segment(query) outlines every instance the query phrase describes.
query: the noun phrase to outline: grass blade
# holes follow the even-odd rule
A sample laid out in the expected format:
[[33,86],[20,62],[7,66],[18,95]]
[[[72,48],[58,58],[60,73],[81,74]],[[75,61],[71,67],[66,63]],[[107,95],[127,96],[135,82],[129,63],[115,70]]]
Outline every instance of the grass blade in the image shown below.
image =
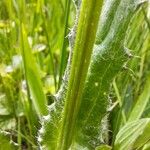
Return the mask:
[[59,72],[59,82],[58,87],[59,89],[62,81],[62,77],[66,66],[66,57],[67,53],[66,48],[66,43],[67,43],[66,39],[68,26],[69,15],[70,11],[71,0],[66,0],[66,4],[64,5],[66,5],[65,10],[65,24],[64,29],[63,42],[61,52],[61,60]]
[[26,81],[29,86],[29,89],[31,93],[31,99],[33,100],[33,104],[37,113],[39,116],[44,115],[46,115],[48,111],[47,110],[46,105],[47,107],[47,101],[45,95],[43,91],[42,85],[39,72],[37,66],[36,62],[35,62],[33,54],[28,42],[27,35],[24,25],[22,23],[21,28],[21,40],[22,54],[24,66],[26,78],[28,80]]
[[126,149],[130,150],[133,149],[137,149],[141,147],[147,142],[149,141],[150,137],[150,119],[148,118],[144,118],[146,119],[142,119],[128,123],[122,128],[121,129],[118,134],[117,134],[115,143],[114,148],[114,150],[122,150]]
[[149,73],[143,90],[143,91],[139,97],[136,104],[135,105],[131,112],[129,117],[128,122],[135,120],[140,119],[140,118],[142,115],[145,109],[148,102],[149,102],[150,94],[150,77]]

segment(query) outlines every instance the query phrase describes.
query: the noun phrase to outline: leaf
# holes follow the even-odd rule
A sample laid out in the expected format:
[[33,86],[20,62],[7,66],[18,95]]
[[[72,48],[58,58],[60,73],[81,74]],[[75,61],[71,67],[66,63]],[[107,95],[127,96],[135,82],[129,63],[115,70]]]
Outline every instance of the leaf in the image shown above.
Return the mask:
[[[103,133],[103,128],[107,128],[107,124],[102,125],[101,121],[107,113],[107,109],[110,105],[108,96],[110,85],[115,77],[123,67],[124,63],[129,59],[129,57],[125,43],[126,33],[129,23],[137,9],[139,5],[139,0],[138,2],[131,0],[120,0],[118,3],[118,0],[114,0],[113,2],[111,1],[110,5],[113,3],[113,8],[115,3],[115,14],[111,7],[108,7],[108,0],[104,6],[103,11],[101,17],[100,22],[106,24],[106,23],[103,19],[107,20],[109,27],[105,29],[105,25],[99,25],[100,30],[104,33],[105,32],[104,37],[100,31],[100,35],[96,37],[101,39],[96,39],[97,43],[94,48],[92,57],[84,90],[83,95],[81,100],[81,104],[80,109],[78,115],[76,132],[75,139],[76,143],[89,147],[90,150],[101,144],[107,137],[102,137]],[[112,19],[108,19],[104,17],[109,17],[110,14]]]
[[150,119],[148,118],[144,119],[142,119],[135,121],[133,121],[128,123],[123,127],[121,129],[117,135],[116,138],[114,146],[114,150],[122,150],[126,149],[131,150],[139,148],[143,146],[146,142],[150,140]]
[[112,148],[110,146],[106,145],[102,145],[95,148],[97,149],[94,150],[112,150]]
[[[69,139],[73,134],[73,141],[70,149],[74,150],[77,149],[81,149],[93,150],[102,143],[101,134],[102,131],[101,126],[101,122],[102,118],[106,115],[108,106],[109,106],[108,96],[110,85],[114,78],[122,68],[124,64],[129,58],[124,43],[126,37],[126,33],[129,24],[139,4],[132,0],[120,0],[120,2],[117,0],[112,1],[117,4],[114,9],[115,13],[110,13],[113,19],[111,20],[108,19],[107,23],[110,25],[106,34],[101,43],[98,42],[95,46],[92,55],[90,66],[88,70],[88,75],[87,75],[83,93],[78,90],[84,81],[81,80],[83,74],[80,74],[79,78],[81,81],[81,85],[74,79],[77,89],[71,83],[69,86],[68,94],[75,97],[67,98],[67,108],[61,117],[64,105],[64,101],[58,101],[56,100],[54,104],[50,106],[50,113],[42,122],[42,127],[40,131],[39,141],[41,144],[43,149],[45,148],[52,149],[56,149],[57,142],[60,135],[61,120],[65,115],[64,123],[66,126],[62,128],[63,132],[62,137],[61,135],[60,143],[63,144],[62,142],[68,142],[67,145],[68,146],[70,142]],[[105,13],[112,10],[104,5],[103,11],[101,17],[104,16],[109,17]],[[77,67],[80,61],[84,62],[85,54],[82,60],[78,59],[78,61],[74,62],[76,65],[76,70],[80,69]],[[98,28],[103,28],[100,30],[106,30],[105,26],[100,24]],[[79,94],[79,97],[82,93],[81,99],[75,96]],[[79,68],[82,68],[82,62]],[[77,41],[81,44],[81,40]],[[80,47],[77,52],[80,52]],[[76,130],[73,133],[73,128]],[[67,149],[68,147],[64,147],[62,148]],[[88,47],[86,45],[85,49]],[[74,89],[76,91],[74,94]]]
[[121,0],[106,0],[105,2],[102,10],[103,12],[100,17],[99,26],[97,33],[96,42],[96,44],[100,44],[105,38],[109,32],[112,22],[115,16],[115,14]]
[[128,122],[131,121],[135,120],[140,119],[140,118],[144,111],[146,106],[149,101],[150,95],[150,75],[148,74],[146,82],[143,90],[141,94],[138,99],[136,104],[132,110],[129,117]]
[[149,150],[150,148],[150,141],[148,142],[143,146],[142,150]]
[[6,137],[6,136],[1,133],[0,134],[0,149],[2,150],[6,149],[4,150],[15,150],[16,149],[14,145],[10,142],[10,139]]
[[47,101],[45,95],[43,91],[42,85],[40,77],[40,74],[31,49],[28,42],[27,35],[24,25],[22,23],[21,32],[21,40],[22,54],[24,66],[26,79],[31,93],[31,98],[36,111],[39,116],[48,114],[47,113],[47,107],[46,109]]

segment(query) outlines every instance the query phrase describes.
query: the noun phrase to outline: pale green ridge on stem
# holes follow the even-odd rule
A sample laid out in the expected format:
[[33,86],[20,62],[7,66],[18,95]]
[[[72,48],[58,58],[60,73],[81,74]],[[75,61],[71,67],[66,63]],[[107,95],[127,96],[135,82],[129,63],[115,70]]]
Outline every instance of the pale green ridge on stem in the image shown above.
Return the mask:
[[86,1],[88,0],[83,0],[82,3],[81,7],[81,11],[79,19],[78,29],[77,30],[77,34],[75,42],[73,59],[70,77],[69,82],[67,95],[66,100],[66,102],[63,115],[63,120],[61,130],[57,147],[58,150],[66,150],[70,147],[72,140],[74,132],[75,124],[77,117],[78,110],[80,107],[80,103],[85,81],[88,68],[90,61],[92,50],[94,44],[96,33],[98,22],[99,17],[102,4],[103,1],[96,0]]

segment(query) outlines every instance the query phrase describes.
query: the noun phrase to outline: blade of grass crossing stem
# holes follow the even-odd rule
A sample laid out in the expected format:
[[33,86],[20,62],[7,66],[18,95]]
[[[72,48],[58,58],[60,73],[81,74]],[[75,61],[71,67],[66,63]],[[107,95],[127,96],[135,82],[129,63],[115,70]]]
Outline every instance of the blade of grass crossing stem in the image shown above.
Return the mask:
[[67,56],[66,45],[67,39],[66,38],[68,26],[69,15],[70,11],[71,0],[66,0],[65,9],[65,23],[64,27],[63,42],[61,52],[61,60],[59,72],[59,81],[58,88],[59,88],[61,84],[62,78],[66,65],[66,54]]
[[85,81],[90,61],[92,51],[96,35],[97,28],[100,14],[103,1],[97,0],[93,0],[87,1],[89,0],[83,0],[82,3],[78,26],[76,39],[75,42],[73,59],[70,77],[69,79],[69,83],[66,100],[63,117],[63,120],[58,142],[57,149],[58,150],[67,150],[70,146],[73,138],[73,134],[77,117],[77,114],[80,107],[80,102],[83,91]]
[[39,72],[30,47],[28,42],[27,35],[25,28],[23,24],[21,24],[21,41],[22,53],[24,65],[26,77],[27,81],[26,81],[29,86],[29,88],[31,95],[32,101],[36,111],[39,116],[48,114],[47,113],[47,107],[46,109],[47,101],[45,95],[42,88],[42,84],[40,78]]

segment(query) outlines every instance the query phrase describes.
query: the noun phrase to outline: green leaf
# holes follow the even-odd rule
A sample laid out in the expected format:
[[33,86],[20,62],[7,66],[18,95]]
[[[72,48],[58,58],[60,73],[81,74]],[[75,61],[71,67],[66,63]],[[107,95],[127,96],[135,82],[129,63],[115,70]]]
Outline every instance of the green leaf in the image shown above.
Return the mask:
[[13,150],[17,149],[10,141],[10,139],[6,136],[1,133],[0,134],[0,149],[3,150]]
[[106,145],[102,145],[95,148],[97,149],[94,150],[112,150],[112,148],[110,146]]
[[[103,142],[103,139],[107,139],[107,137],[102,137],[103,132],[103,128],[107,128],[107,124],[101,125],[101,121],[104,117],[106,115],[108,106],[110,105],[108,96],[110,85],[115,77],[123,67],[124,64],[129,58],[128,52],[125,43],[126,33],[129,24],[140,3],[132,0],[121,0],[118,4],[118,0],[114,0],[112,6],[116,5],[114,9],[115,9],[115,13],[113,13],[112,9],[105,4],[102,13],[100,21],[102,23],[101,19],[105,18],[107,20],[105,17],[109,17],[110,14],[112,19],[107,19],[110,25],[109,28],[104,28],[106,27],[100,24],[99,27],[102,31],[107,33],[101,42],[101,38],[97,45],[95,45],[87,78],[82,98],[81,102],[81,106],[78,115],[76,132],[75,139],[78,144],[83,145],[92,149],[99,145]],[[103,35],[100,31],[100,35],[96,37],[99,38]],[[107,31],[105,32],[105,30],[109,30]]]
[[144,119],[142,119],[135,121],[127,123],[124,127],[122,127],[118,134],[117,134],[114,146],[114,150],[122,150],[126,149],[130,150],[139,148],[143,146],[144,144],[150,140],[150,119],[148,118]]
[[22,54],[24,66],[26,79],[28,81],[26,81],[29,87],[29,89],[31,93],[31,98],[36,111],[39,116],[44,115],[46,115],[48,113],[47,110],[46,105],[47,107],[47,101],[45,95],[43,91],[42,85],[40,77],[40,74],[31,49],[29,45],[26,31],[24,26],[22,23],[21,28],[21,40]]
[[110,0],[112,1],[106,0],[103,7],[103,10],[101,10],[105,13],[102,13],[99,23],[99,27],[97,32],[96,43],[96,44],[100,44],[106,37],[109,32],[112,22],[115,16],[115,14],[120,2],[122,1],[120,0]]
[[148,142],[143,146],[142,150],[149,150],[150,148],[150,141]]
[[141,94],[138,99],[136,104],[132,110],[129,117],[128,121],[132,121],[135,120],[140,119],[140,118],[144,111],[148,102],[149,102],[150,94],[150,74],[148,74],[147,79],[145,83],[144,88]]
[[[111,20],[108,19],[110,25],[108,29],[107,34],[101,43],[97,43],[94,48],[90,64],[88,71],[87,78],[86,75],[86,70],[88,65],[84,66],[84,61],[89,62],[90,52],[88,52],[89,56],[85,53],[87,48],[91,47],[90,42],[86,43],[86,37],[84,40],[79,38],[76,44],[75,48],[77,52],[75,50],[74,54],[77,59],[73,59],[73,66],[71,76],[71,80],[69,84],[66,102],[65,111],[60,115],[63,110],[64,105],[64,101],[58,101],[56,100],[54,104],[50,106],[50,115],[43,119],[42,126],[43,126],[40,131],[39,141],[43,147],[41,148],[55,149],[59,138],[59,149],[68,149],[71,142],[72,142],[71,149],[75,150],[78,149],[83,150],[81,149],[93,150],[102,143],[101,135],[102,131],[101,126],[101,122],[102,118],[106,115],[108,106],[109,106],[108,96],[110,85],[115,77],[122,68],[124,64],[128,59],[128,52],[127,52],[124,44],[129,23],[133,16],[140,3],[132,0],[121,0],[119,3],[118,0],[113,0],[116,4],[115,9],[115,13],[107,13],[113,15],[114,15]],[[88,35],[84,33],[86,26],[81,23],[82,27],[77,30],[82,30],[82,34],[88,36],[90,40],[94,39]],[[106,16],[107,11],[111,11],[111,9],[105,5],[101,17]],[[85,42],[84,53],[82,53],[82,40]],[[103,27],[101,30],[106,30],[105,26],[100,24],[99,28]],[[63,125],[62,122],[62,117],[64,117],[63,120]],[[87,60],[84,58],[89,57]],[[91,1],[86,3],[92,3]],[[86,83],[84,84],[86,78]],[[73,142],[72,140],[73,135]]]

